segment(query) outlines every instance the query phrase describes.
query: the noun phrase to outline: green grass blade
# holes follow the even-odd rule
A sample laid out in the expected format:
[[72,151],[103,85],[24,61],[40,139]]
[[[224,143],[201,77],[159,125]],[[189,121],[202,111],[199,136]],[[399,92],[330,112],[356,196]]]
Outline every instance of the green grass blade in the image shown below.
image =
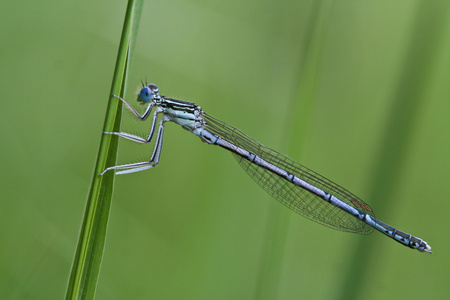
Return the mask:
[[[114,173],[109,172],[102,176],[98,175],[108,166],[115,165],[117,156],[118,140],[116,136],[102,135],[97,160],[88,198],[82,225],[66,292],[66,299],[93,299],[94,297],[104,250],[109,213],[113,191]],[[136,36],[142,5],[142,0],[129,0],[123,27],[122,35],[110,94],[123,95],[129,66],[133,42]],[[122,108],[119,100],[110,97],[105,120],[103,131],[120,131]]]

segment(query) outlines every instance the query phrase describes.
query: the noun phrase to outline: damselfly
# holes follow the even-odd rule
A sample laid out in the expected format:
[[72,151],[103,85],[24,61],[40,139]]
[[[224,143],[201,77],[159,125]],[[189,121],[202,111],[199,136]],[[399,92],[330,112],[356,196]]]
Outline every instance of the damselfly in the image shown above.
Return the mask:
[[201,138],[206,143],[219,146],[232,152],[238,162],[252,179],[277,200],[295,212],[316,222],[335,229],[353,233],[368,234],[375,229],[404,245],[422,252],[432,253],[431,248],[425,241],[404,232],[398,230],[376,219],[372,208],[366,203],[344,188],[311,170],[283,155],[258,143],[238,129],[219,120],[204,112],[201,107],[194,103],[169,98],[159,95],[159,88],[153,84],[149,84],[141,89],[137,99],[142,104],[149,104],[141,116],[125,99],[114,95],[140,120],[146,120],[154,107],[152,126],[147,139],[132,134],[121,132],[105,132],[105,134],[113,134],[138,143],[150,143],[155,131],[158,115],[162,114],[157,133],[154,149],[149,161],[114,166],[106,168],[100,175],[110,170],[121,170],[115,174],[124,174],[147,170],[158,165],[161,153],[164,130],[164,123],[170,121],[180,125],[184,128]]

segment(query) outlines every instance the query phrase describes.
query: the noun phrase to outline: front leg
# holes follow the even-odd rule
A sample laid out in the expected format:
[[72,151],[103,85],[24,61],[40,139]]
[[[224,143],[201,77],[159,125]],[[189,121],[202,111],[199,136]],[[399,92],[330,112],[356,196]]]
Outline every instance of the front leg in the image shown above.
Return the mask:
[[132,112],[136,117],[142,121],[144,121],[149,115],[153,107],[156,105],[155,102],[150,102],[143,115],[141,116],[127,101],[119,96],[112,94],[113,97],[117,98],[122,101],[126,108]]

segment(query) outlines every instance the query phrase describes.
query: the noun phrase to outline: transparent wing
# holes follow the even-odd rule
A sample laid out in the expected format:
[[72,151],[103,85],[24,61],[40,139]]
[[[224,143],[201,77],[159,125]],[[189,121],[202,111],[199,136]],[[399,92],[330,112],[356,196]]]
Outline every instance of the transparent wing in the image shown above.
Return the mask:
[[[372,232],[373,228],[341,209],[332,205],[316,195],[263,168],[234,153],[233,154],[238,162],[247,174],[267,192],[277,200],[295,212],[320,224],[342,231],[364,234],[368,234]],[[214,118],[208,114],[204,114],[205,125],[205,129],[232,143],[238,147],[242,148],[256,155],[270,163],[279,167],[322,190],[336,197],[342,201],[369,215],[375,217],[373,211],[369,205],[344,188],[289,158],[275,151],[260,144],[238,129],[221,121]]]

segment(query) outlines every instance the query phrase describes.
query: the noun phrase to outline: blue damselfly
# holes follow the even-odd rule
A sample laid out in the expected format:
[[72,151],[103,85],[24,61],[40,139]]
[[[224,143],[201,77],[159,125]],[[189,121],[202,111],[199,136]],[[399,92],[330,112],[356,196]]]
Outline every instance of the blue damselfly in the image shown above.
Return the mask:
[[138,143],[148,143],[152,140],[156,127],[158,115],[163,114],[159,124],[154,150],[149,161],[114,166],[106,168],[100,175],[110,170],[121,170],[115,174],[126,174],[145,170],[157,166],[160,158],[164,131],[164,123],[170,121],[180,125],[199,137],[206,143],[219,146],[232,152],[238,162],[251,178],[257,182],[263,189],[280,202],[297,213],[323,225],[342,231],[364,234],[369,234],[375,229],[404,245],[422,252],[432,253],[431,248],[425,241],[404,232],[398,230],[376,219],[371,207],[352,193],[333,182],[287,157],[258,143],[238,129],[219,120],[204,112],[201,107],[194,103],[169,98],[159,95],[159,88],[153,84],[149,84],[141,89],[137,99],[142,104],[149,104],[141,116],[125,99],[114,95],[140,120],[146,120],[154,107],[152,126],[147,139],[132,134],[121,132],[105,132],[105,134],[113,134]]

